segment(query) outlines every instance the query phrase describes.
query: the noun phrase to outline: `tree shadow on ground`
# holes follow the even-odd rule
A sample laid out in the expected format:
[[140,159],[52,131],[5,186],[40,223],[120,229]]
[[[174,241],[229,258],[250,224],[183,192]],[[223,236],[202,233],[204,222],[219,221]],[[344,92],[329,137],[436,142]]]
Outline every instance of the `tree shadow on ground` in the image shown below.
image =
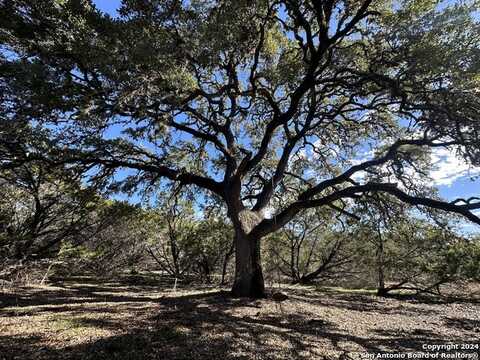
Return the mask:
[[[372,339],[367,336],[357,336],[340,329],[326,319],[318,319],[307,313],[285,314],[278,308],[264,310],[261,303],[253,300],[232,298],[226,291],[160,298],[117,296],[113,294],[106,301],[128,302],[128,306],[120,308],[121,312],[138,311],[138,307],[129,308],[142,301],[148,305],[144,310],[148,315],[140,321],[131,323],[126,329],[123,320],[81,319],[77,326],[119,330],[118,334],[85,342],[79,345],[66,346],[61,348],[45,345],[45,341],[39,337],[5,336],[0,337],[0,352],[4,359],[126,359],[299,359],[323,359],[332,358],[323,356],[313,344],[320,342],[331,345],[340,352],[355,350],[346,343],[353,344],[356,349],[372,352],[393,349],[397,351],[418,350],[422,343],[446,340],[433,333],[421,333],[401,334],[386,330],[379,330],[380,339]],[[64,297],[56,298],[59,294],[50,292],[50,299],[46,294],[42,294],[41,303],[60,304]],[[232,311],[239,308],[244,309],[241,316]],[[94,291],[87,300],[96,300]],[[29,303],[34,304],[39,298],[33,298]],[[335,303],[330,306],[344,306]]]
[[293,298],[310,303],[314,305],[330,308],[338,308],[346,310],[351,310],[361,312],[373,312],[388,315],[393,315],[397,314],[406,315],[410,314],[419,315],[430,315],[438,313],[435,309],[420,308],[407,308],[403,302],[393,302],[389,303],[389,298],[380,298],[376,295],[356,294],[330,293],[314,292],[304,293],[300,292],[294,292]]
[[[27,307],[47,305],[70,305],[101,302],[154,302],[158,300],[158,297],[144,295],[147,294],[156,294],[159,296],[173,292],[175,286],[173,280],[165,280],[160,277],[153,279],[142,280],[141,276],[124,276],[114,281],[103,281],[90,277],[73,277],[65,280],[55,279],[49,283],[53,288],[44,289],[26,286],[20,287],[15,291],[0,293],[0,309],[8,307]],[[188,286],[183,284],[178,284],[175,291],[181,291],[184,289],[191,291],[210,291],[215,288],[213,286],[200,284],[189,284]]]
[[[357,335],[339,328],[327,319],[308,312],[284,313],[283,309],[267,300],[258,301],[232,298],[227,291],[221,291],[174,296],[173,292],[164,297],[122,295],[101,284],[89,286],[65,284],[69,296],[63,291],[39,291],[20,298],[21,306],[40,306],[40,310],[31,311],[53,312],[61,310],[66,313],[65,318],[75,315],[111,312],[134,315],[127,323],[124,318],[75,318],[74,327],[111,331],[107,337],[89,339],[74,345],[63,344],[50,345],[47,338],[39,336],[0,336],[0,359],[211,359],[336,359],[341,352],[356,351],[378,352],[387,349],[402,351],[420,350],[423,343],[435,341],[440,342],[453,339],[443,339],[438,334],[420,329],[406,333],[384,329],[376,330],[377,337],[373,338],[367,334]],[[290,294],[290,300],[330,307],[344,311],[351,310],[381,312],[381,305],[371,303],[371,297],[367,295],[331,295],[328,301],[319,294],[297,292]],[[447,325],[460,327],[465,326],[465,319],[446,319]],[[337,355],[324,355],[321,344],[336,349]],[[114,309],[103,306],[102,302],[113,303]],[[18,316],[14,309],[6,316]],[[82,308],[81,304],[88,304],[89,308]],[[150,288],[144,288],[147,294]],[[284,307],[288,307],[288,299]]]
[[474,331],[478,333],[480,338],[480,319],[476,319],[454,318],[445,318],[444,321],[445,325],[451,327],[456,328],[462,330]]
[[393,293],[389,294],[388,298],[395,299],[401,301],[407,301],[416,303],[421,304],[428,304],[437,305],[457,303],[458,304],[472,304],[476,305],[480,304],[480,298],[445,295],[421,294],[397,294]]

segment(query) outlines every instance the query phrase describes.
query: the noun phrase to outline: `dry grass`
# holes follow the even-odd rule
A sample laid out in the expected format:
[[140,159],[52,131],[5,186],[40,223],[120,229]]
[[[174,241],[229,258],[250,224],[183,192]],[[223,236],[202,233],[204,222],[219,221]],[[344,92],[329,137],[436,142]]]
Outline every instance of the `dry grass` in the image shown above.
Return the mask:
[[304,287],[289,287],[282,290],[290,296],[281,309],[270,299],[260,300],[232,299],[222,289],[202,288],[180,288],[174,292],[169,284],[160,283],[98,282],[89,278],[77,278],[54,283],[47,286],[33,286],[4,291],[0,298],[0,359],[277,359],[336,359],[346,352],[413,351],[421,349],[421,344],[445,341],[459,342],[480,337],[480,303],[474,299],[451,301],[435,299],[381,299],[368,292],[348,291],[341,289],[319,289]]

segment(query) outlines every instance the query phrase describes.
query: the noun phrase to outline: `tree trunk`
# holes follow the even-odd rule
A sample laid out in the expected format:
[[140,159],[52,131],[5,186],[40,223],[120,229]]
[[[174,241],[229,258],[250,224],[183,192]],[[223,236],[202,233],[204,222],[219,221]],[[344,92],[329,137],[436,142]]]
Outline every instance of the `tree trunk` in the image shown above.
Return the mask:
[[235,234],[235,251],[236,259],[235,278],[232,290],[232,295],[240,297],[261,298],[265,297],[265,289],[260,257],[260,239],[251,239],[241,230],[237,230]]
[[383,238],[379,230],[379,242],[377,250],[377,295],[380,296],[386,296],[388,292],[388,291],[385,287],[384,263],[384,247]]
[[230,260],[231,256],[234,254],[235,248],[235,242],[232,242],[230,247],[225,255],[223,262],[222,271],[221,285],[225,285],[227,270]]
[[388,289],[384,287],[379,287],[377,290],[377,296],[382,297],[386,297],[389,295],[389,291],[392,289]]

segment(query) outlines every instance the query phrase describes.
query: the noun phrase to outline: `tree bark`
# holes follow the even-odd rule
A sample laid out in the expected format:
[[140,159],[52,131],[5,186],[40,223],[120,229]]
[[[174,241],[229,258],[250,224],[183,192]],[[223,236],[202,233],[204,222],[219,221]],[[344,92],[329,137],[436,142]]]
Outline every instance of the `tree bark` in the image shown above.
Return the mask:
[[260,257],[260,239],[253,239],[240,232],[236,232],[235,237],[235,251],[236,259],[235,278],[232,290],[232,295],[240,297],[261,298],[265,297],[265,292],[264,281]]
[[382,297],[386,297],[388,296],[391,289],[388,289],[384,287],[378,287],[377,292],[376,291],[377,296]]
[[232,290],[233,296],[241,297],[260,298],[265,297],[265,289],[260,254],[260,238],[249,236],[251,229],[261,220],[256,213],[244,210],[238,216],[240,226],[236,226],[235,233],[235,253],[236,257],[235,264],[235,278]]
[[378,237],[379,235],[378,241],[379,239],[377,250],[377,296],[385,296],[388,294],[388,290],[385,287],[384,261],[384,242],[382,234],[379,228],[378,231]]

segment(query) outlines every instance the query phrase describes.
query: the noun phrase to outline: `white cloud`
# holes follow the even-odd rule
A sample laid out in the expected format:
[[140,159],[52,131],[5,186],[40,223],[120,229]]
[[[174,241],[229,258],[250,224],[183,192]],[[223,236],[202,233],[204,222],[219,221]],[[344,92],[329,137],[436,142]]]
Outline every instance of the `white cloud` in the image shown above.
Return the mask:
[[[480,176],[480,167],[472,167],[460,157],[458,157],[452,149],[438,148],[434,148],[431,154],[431,159],[432,169],[429,174],[432,181],[432,185],[439,186],[452,186],[455,181],[469,177]],[[350,166],[356,165],[375,158],[375,148],[367,150],[366,149],[358,154],[355,158],[350,160]],[[309,159],[316,159],[319,157],[310,150],[302,149],[295,154],[300,158]],[[364,181],[367,174],[365,171],[359,171],[352,175],[351,179],[358,182]],[[413,179],[416,175],[415,169],[405,168],[406,174]],[[306,176],[313,176],[314,172],[307,169]],[[315,145],[318,146],[318,139]]]
[[480,168],[473,168],[462,159],[455,155],[455,153],[448,149],[441,148],[433,150],[431,157],[433,169],[430,173],[430,175],[435,185],[442,186],[442,185],[451,186],[456,180],[472,176],[480,175]]
[[[460,179],[476,176],[480,176],[480,168],[472,167],[461,158],[456,156],[455,152],[450,149],[439,148],[433,150],[431,156],[432,169],[429,174],[433,184],[437,186],[451,186],[456,181]],[[351,161],[353,166],[374,158],[374,151],[370,151],[362,154],[358,158]],[[360,171],[350,177],[354,180],[360,182],[365,179],[366,172]],[[415,177],[416,173],[414,169],[406,168],[405,170],[407,175],[411,178]]]
[[365,180],[367,173],[364,171],[358,171],[351,176],[349,177],[353,180],[357,182],[363,182]]
[[273,206],[270,205],[263,209],[263,216],[267,219],[271,219],[274,214],[275,214],[275,210]]
[[297,157],[299,159],[304,160],[308,160],[309,157],[306,149],[303,148],[296,152],[293,156],[294,158]]

